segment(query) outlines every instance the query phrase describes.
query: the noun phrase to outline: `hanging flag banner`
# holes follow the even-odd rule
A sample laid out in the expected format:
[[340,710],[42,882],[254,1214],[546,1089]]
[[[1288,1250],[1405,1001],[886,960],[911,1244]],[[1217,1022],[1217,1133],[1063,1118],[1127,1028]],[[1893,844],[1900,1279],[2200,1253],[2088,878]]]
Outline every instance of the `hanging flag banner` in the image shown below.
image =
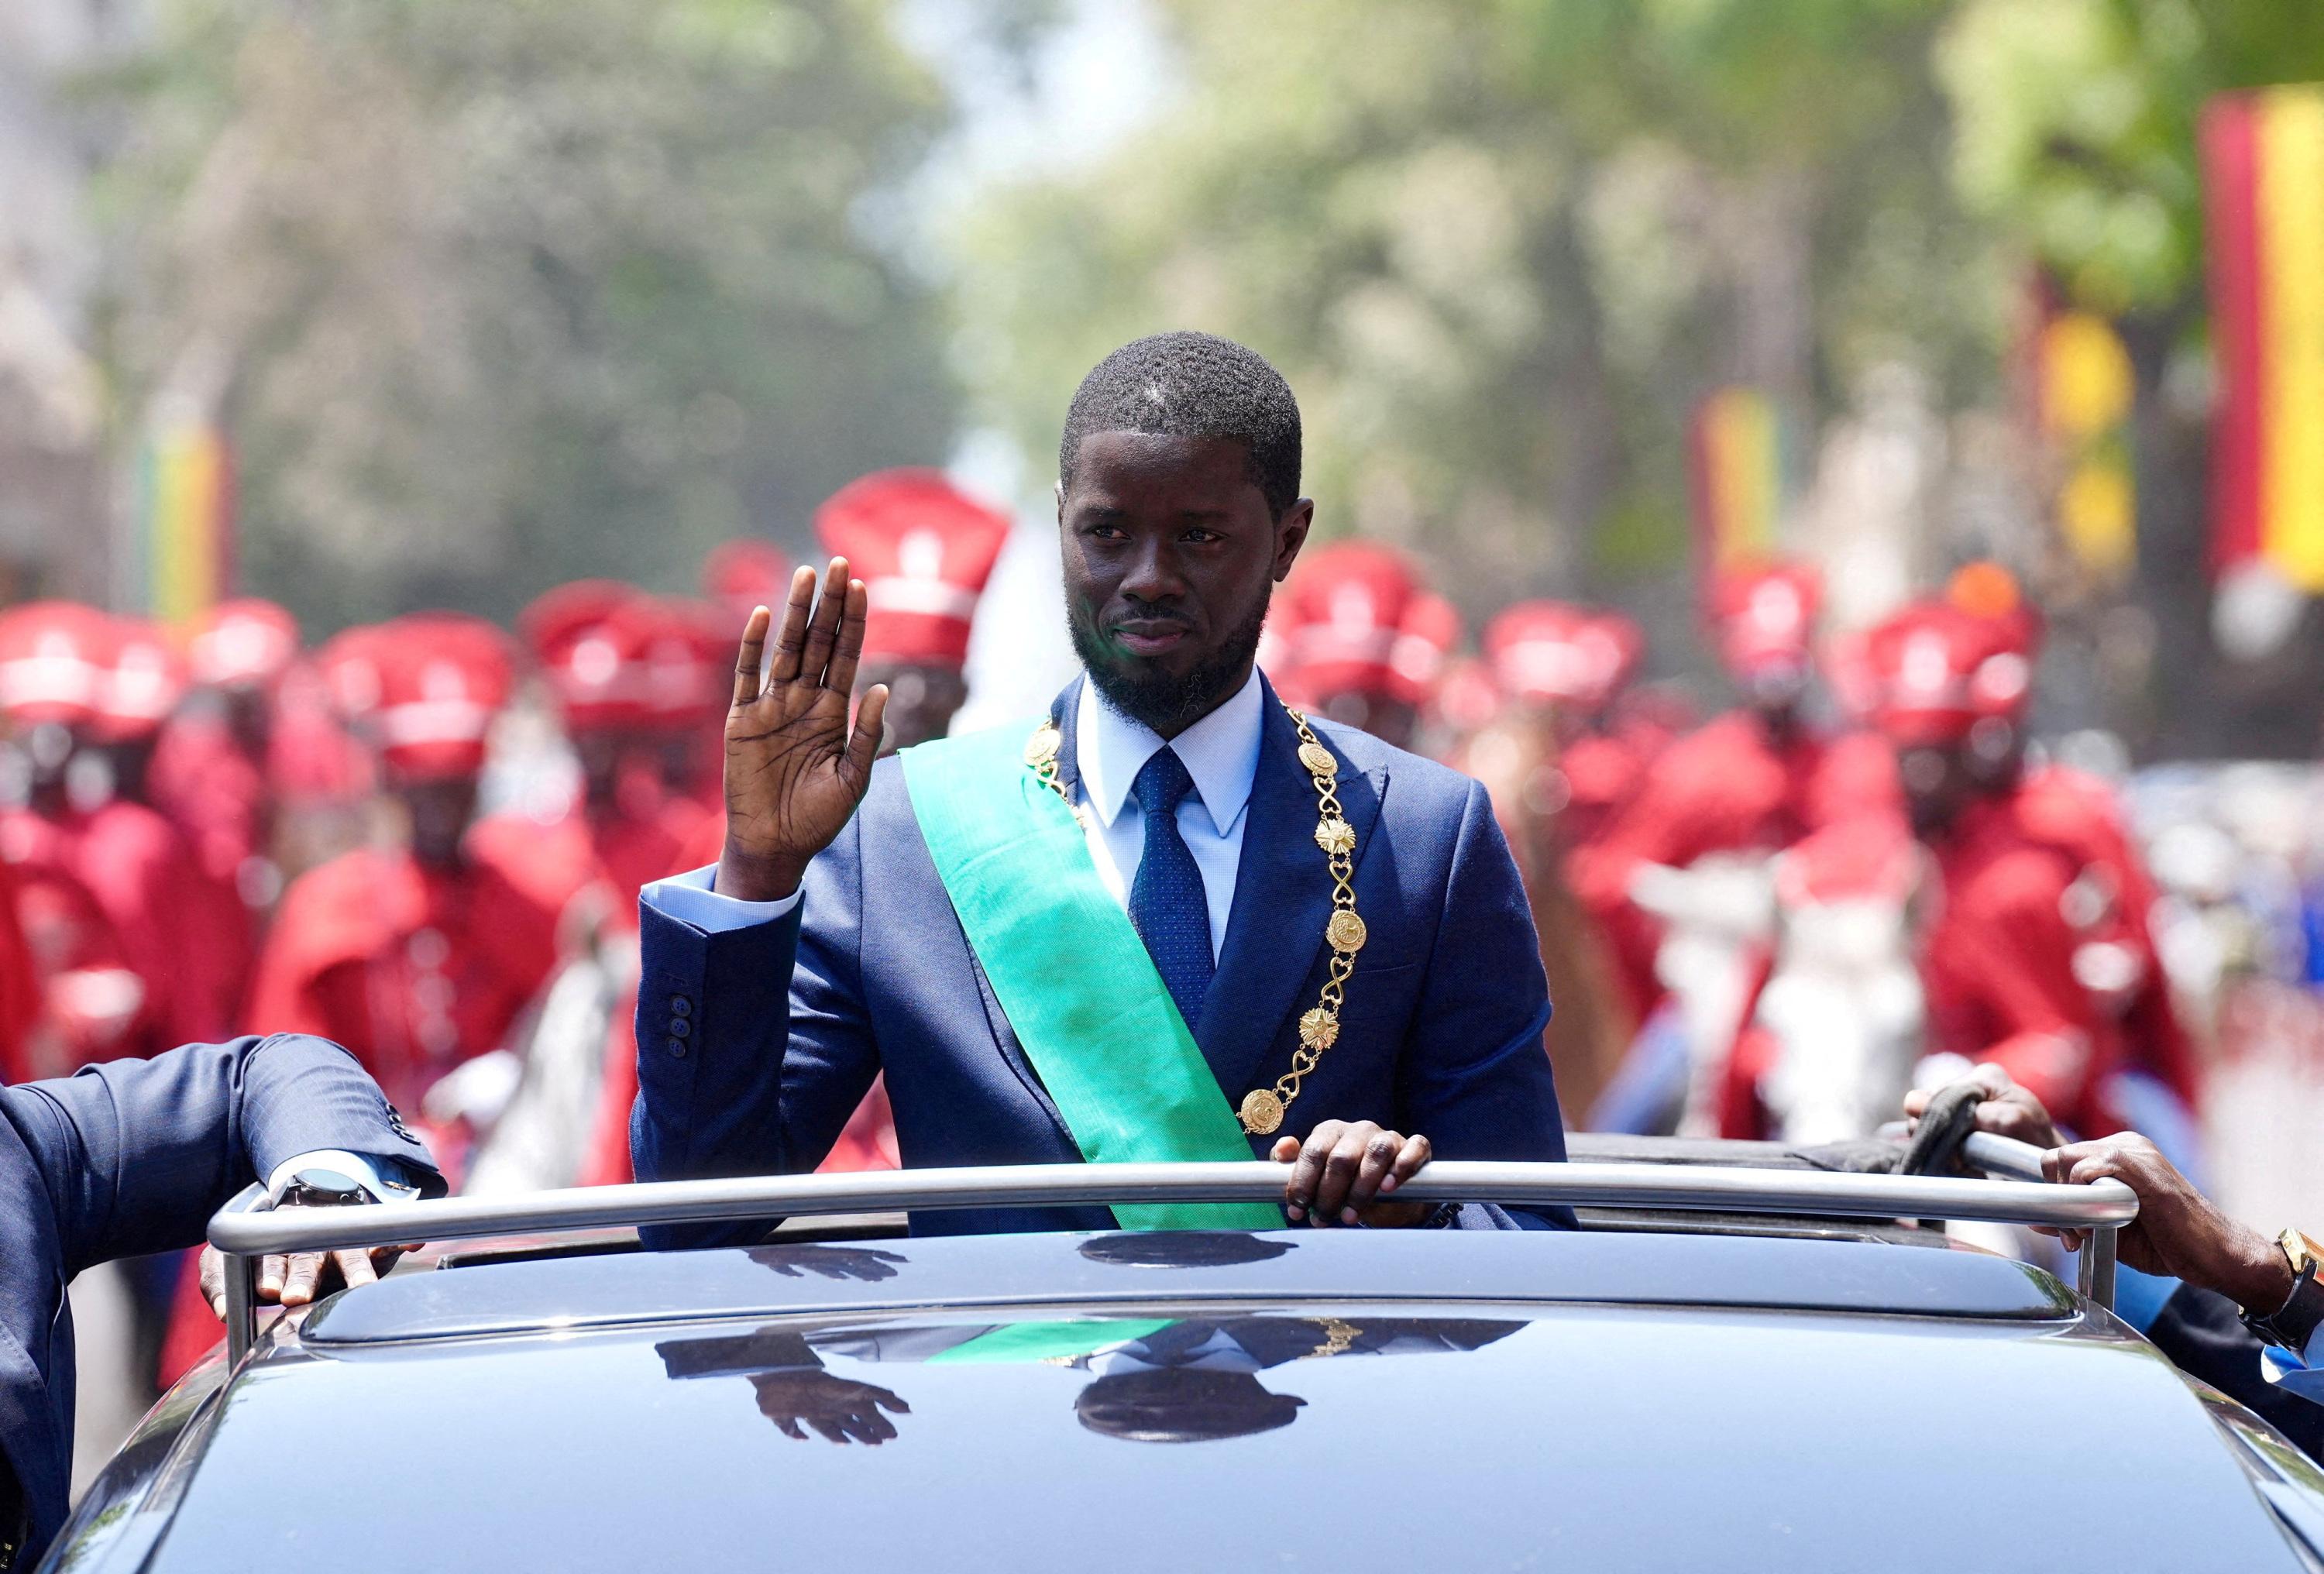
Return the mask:
[[2111,323],[2096,314],[2061,308],[2043,281],[2036,280],[2027,317],[2030,341],[2024,361],[2030,373],[2030,400],[2034,426],[2061,468],[2052,507],[2060,533],[2080,565],[2100,580],[2119,584],[2135,566],[2136,550],[2135,463],[2131,443],[2135,378],[2127,348]]
[[1720,389],[1701,400],[1692,422],[1689,445],[1689,475],[1704,584],[1715,583],[1721,575],[1773,558],[1777,553],[1777,528],[1782,502],[1783,459],[1780,420],[1773,401],[1759,390],[1738,386]]
[[180,626],[230,594],[234,556],[234,477],[230,448],[222,432],[206,424],[170,428],[149,440],[140,457],[137,475],[139,577],[149,613],[165,623]]
[[2211,463],[2213,568],[2222,573],[2260,562],[2301,590],[2324,593],[2324,86],[2301,84],[2221,96],[2206,106],[2200,127],[2212,336],[2218,379]]

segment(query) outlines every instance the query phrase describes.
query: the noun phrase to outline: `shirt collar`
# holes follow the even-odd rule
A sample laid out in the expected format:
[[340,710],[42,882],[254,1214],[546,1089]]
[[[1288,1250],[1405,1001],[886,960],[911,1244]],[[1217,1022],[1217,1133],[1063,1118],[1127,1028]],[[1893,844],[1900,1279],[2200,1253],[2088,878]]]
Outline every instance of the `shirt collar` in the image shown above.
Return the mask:
[[[1241,815],[1252,788],[1262,736],[1263,687],[1256,667],[1244,686],[1169,742],[1185,767],[1217,835],[1227,836]],[[1084,796],[1102,824],[1110,827],[1118,816],[1139,771],[1166,741],[1150,728],[1126,716],[1101,699],[1094,683],[1084,678],[1077,704],[1075,722],[1076,766]]]

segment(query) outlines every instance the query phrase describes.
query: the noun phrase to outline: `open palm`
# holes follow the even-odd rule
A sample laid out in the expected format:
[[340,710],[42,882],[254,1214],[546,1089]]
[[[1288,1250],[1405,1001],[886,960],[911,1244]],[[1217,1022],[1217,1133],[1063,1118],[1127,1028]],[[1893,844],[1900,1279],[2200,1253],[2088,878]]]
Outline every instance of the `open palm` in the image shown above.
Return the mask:
[[747,900],[779,899],[795,891],[807,861],[835,838],[864,795],[879,745],[887,690],[877,685],[865,695],[850,730],[850,700],[864,636],[867,594],[863,583],[849,579],[846,560],[835,557],[819,584],[813,569],[803,566],[794,575],[770,660],[760,673],[772,614],[765,607],[753,611],[743,633],[725,732],[724,786],[728,830],[716,881],[719,891]]

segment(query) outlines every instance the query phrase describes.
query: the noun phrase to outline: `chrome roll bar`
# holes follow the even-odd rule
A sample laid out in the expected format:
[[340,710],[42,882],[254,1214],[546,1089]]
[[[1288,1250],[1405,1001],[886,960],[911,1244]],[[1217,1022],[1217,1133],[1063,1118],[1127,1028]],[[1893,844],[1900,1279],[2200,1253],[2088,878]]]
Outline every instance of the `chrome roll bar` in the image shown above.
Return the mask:
[[[1290,1167],[1264,1161],[1186,1164],[1038,1164],[747,1177],[560,1190],[521,1195],[273,1211],[261,1187],[251,1186],[211,1219],[208,1238],[226,1257],[229,1360],[238,1365],[256,1338],[256,1277],[262,1256],[589,1229],[945,1209],[1145,1202],[1272,1202],[1282,1198]],[[1604,1163],[1432,1162],[1397,1192],[1399,1201],[1462,1201],[1866,1219],[1933,1219],[2082,1228],[2093,1232],[2093,1248],[2085,1254],[2082,1291],[2094,1302],[2111,1304],[2113,1230],[2136,1216],[2136,1195],[2116,1181],[2066,1186],[2039,1181],[2039,1150],[1999,1137],[1973,1136],[1966,1150],[1970,1163],[2008,1181],[1729,1167]],[[2104,1275],[2090,1270],[2103,1251]]]

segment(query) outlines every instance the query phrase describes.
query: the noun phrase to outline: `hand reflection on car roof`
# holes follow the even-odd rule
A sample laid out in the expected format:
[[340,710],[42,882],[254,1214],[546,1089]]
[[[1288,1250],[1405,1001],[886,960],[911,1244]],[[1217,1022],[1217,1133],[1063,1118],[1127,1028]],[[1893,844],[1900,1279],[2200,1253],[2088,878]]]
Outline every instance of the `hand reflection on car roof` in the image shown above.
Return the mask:
[[748,1248],[746,1255],[754,1263],[787,1277],[798,1278],[810,1275],[835,1281],[881,1282],[896,1277],[898,1266],[909,1262],[903,1254],[882,1249],[818,1243],[773,1243]]

